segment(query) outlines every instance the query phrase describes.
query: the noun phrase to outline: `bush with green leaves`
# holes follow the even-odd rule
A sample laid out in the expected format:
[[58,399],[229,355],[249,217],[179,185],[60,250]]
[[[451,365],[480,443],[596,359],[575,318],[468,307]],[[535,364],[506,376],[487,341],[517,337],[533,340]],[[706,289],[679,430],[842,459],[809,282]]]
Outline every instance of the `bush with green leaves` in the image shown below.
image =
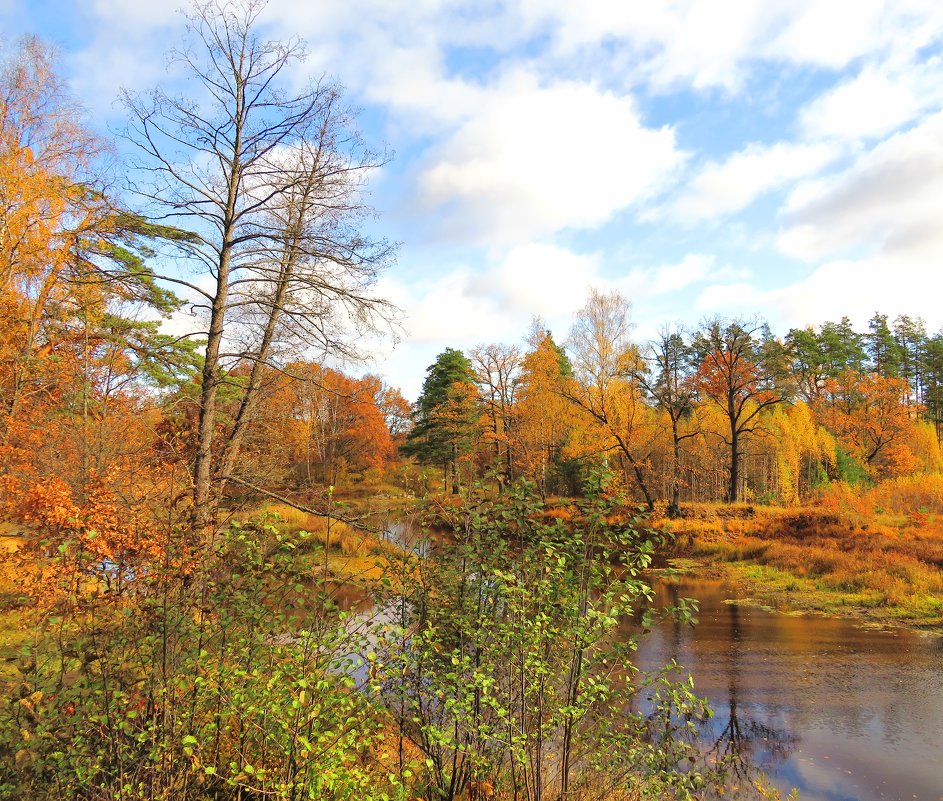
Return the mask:
[[[650,566],[661,535],[642,527],[642,518],[626,516],[626,499],[612,491],[610,476],[599,472],[588,479],[586,498],[555,512],[546,507],[530,483],[515,484],[500,498],[474,496],[454,522],[455,535],[437,544],[426,558],[404,557],[380,601],[386,620],[373,668],[380,696],[395,720],[401,740],[420,749],[424,768],[415,791],[424,798],[451,801],[465,793],[535,801],[653,797],[694,798],[719,777],[704,766],[693,742],[698,724],[711,714],[705,702],[695,697],[691,683],[670,681],[671,666],[650,676],[635,670],[630,659],[645,628],[653,623],[652,592],[640,573]],[[671,613],[690,621],[694,606],[683,601]],[[633,627],[627,621],[642,616],[642,623]]]
[[263,523],[232,524],[204,549],[192,569],[173,568],[182,561],[173,558],[136,577],[119,597],[100,592],[91,574],[63,595],[55,613],[44,618],[35,644],[27,654],[0,720],[0,797],[15,799],[118,799],[160,801],[196,799],[400,799],[405,792],[382,764],[384,730],[380,713],[355,681],[352,665],[362,636],[356,622],[342,614],[297,555],[297,539]]
[[[588,497],[563,510],[549,510],[527,483],[512,487],[500,498],[472,497],[453,534],[420,554],[385,553],[389,568],[370,612],[347,614],[330,597],[331,582],[300,532],[287,534],[269,520],[232,524],[204,542],[185,536],[161,558],[118,581],[67,543],[43,568],[60,579],[52,603],[32,610],[37,632],[0,709],[0,797],[15,801],[59,799],[82,801],[232,801],[254,799],[346,801],[438,801],[477,796],[551,801],[651,797],[694,798],[717,777],[700,762],[693,740],[698,724],[710,712],[689,684],[670,681],[670,669],[643,676],[630,663],[639,636],[652,623],[651,592],[640,573],[650,565],[660,536],[643,528],[602,474],[588,479]],[[674,612],[684,620],[693,610],[684,603]]]

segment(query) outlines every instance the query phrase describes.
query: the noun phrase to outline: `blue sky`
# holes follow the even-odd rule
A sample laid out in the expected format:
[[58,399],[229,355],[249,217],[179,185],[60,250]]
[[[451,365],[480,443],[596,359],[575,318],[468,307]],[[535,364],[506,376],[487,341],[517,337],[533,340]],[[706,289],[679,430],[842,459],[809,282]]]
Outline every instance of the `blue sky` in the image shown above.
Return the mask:
[[[554,0],[448,2],[444,0],[271,0],[263,18],[272,37],[300,34],[312,50],[306,69],[341,81],[370,145],[394,151],[395,158],[371,180],[371,202],[380,212],[375,231],[402,243],[397,261],[377,289],[405,309],[407,333],[394,351],[385,350],[371,367],[415,398],[426,367],[443,348],[523,340],[533,315],[540,315],[561,341],[590,286],[618,289],[631,300],[640,341],[670,320],[695,324],[707,315],[763,315],[777,332],[847,315],[862,328],[875,311],[924,317],[931,332],[943,327],[943,4],[936,0],[793,0],[695,0],[655,3]],[[10,38],[28,31],[57,42],[75,94],[103,133],[120,126],[119,88],[144,89],[167,80],[164,53],[182,37],[181,0],[87,0],[83,3],[0,0],[0,25]]]

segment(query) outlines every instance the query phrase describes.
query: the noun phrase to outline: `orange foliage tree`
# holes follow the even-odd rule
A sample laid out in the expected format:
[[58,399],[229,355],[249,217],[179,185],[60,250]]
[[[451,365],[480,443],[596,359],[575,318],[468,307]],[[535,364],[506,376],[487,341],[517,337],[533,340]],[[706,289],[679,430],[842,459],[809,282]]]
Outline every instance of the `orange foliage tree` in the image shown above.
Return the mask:
[[515,400],[510,419],[510,444],[515,472],[536,482],[542,496],[546,496],[553,468],[560,462],[573,430],[573,409],[564,396],[573,381],[571,364],[565,354],[554,341],[550,333],[536,326],[531,338],[532,350],[524,355],[516,388]]
[[[339,371],[313,363],[302,362],[288,365],[285,371],[271,376],[271,385],[260,404],[260,411],[249,435],[251,458],[243,460],[237,469],[242,473],[249,472],[254,480],[272,480],[278,482],[290,478],[304,485],[315,483],[336,484],[340,475],[348,470],[361,471],[371,468],[382,469],[394,456],[393,432],[388,424],[386,414],[397,427],[397,415],[402,413],[401,396],[385,387],[377,376],[352,378]],[[267,472],[259,473],[264,465]]]
[[846,450],[863,463],[871,474],[877,477],[892,476],[912,472],[917,463],[909,442],[917,422],[918,408],[903,401],[909,397],[909,387],[906,380],[846,370],[837,377],[826,382],[825,389],[816,409],[820,419],[834,433]]
[[143,258],[150,253],[146,243],[153,237],[186,237],[179,232],[149,223],[116,207],[95,185],[101,182],[92,169],[100,145],[83,127],[56,74],[49,50],[35,40],[26,40],[0,70],[0,481],[2,513],[47,542],[67,543],[88,560],[121,564],[155,554],[154,511],[171,503],[167,469],[153,450],[156,411],[148,387],[183,374],[193,359],[192,347],[178,345],[158,332],[158,323],[139,319],[173,312],[177,299],[157,286]]
[[722,412],[725,422],[724,430],[714,432],[725,444],[729,451],[728,475],[726,499],[729,503],[740,499],[740,466],[744,440],[761,429],[763,412],[786,399],[786,393],[780,383],[772,362],[758,338],[764,327],[756,321],[724,321],[718,318],[706,322],[695,337],[694,347],[700,357],[696,383],[699,396]]
[[497,471],[500,492],[513,476],[512,442],[514,434],[513,410],[519,386],[519,375],[522,357],[518,347],[492,344],[479,346],[471,352],[471,361],[476,375],[483,412],[483,446],[491,449],[490,466]]

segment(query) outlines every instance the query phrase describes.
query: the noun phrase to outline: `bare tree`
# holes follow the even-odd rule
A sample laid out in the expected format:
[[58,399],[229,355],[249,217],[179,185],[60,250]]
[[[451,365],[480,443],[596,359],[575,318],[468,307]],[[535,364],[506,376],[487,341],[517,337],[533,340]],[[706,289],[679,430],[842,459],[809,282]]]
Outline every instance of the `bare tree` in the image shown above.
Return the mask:
[[[194,305],[208,320],[193,469],[194,520],[203,525],[211,520],[216,499],[238,456],[243,433],[255,410],[264,365],[280,367],[278,355],[285,350],[312,349],[345,357],[358,355],[348,336],[361,334],[394,317],[395,309],[369,291],[379,271],[391,261],[391,247],[360,232],[367,213],[361,193],[366,175],[383,161],[364,148],[341,104],[337,87],[323,80],[294,95],[283,90],[288,71],[302,62],[306,53],[301,41],[269,42],[257,35],[262,0],[198,4],[188,20],[188,46],[172,55],[198,94],[172,97],[159,88],[144,96],[124,95],[131,117],[128,135],[144,154],[139,170],[144,177],[135,187],[152,215],[195,231],[200,239],[185,252],[212,284],[167,275],[168,280],[184,285],[199,299]],[[250,378],[244,383],[235,422],[218,445],[217,395],[231,365],[251,362]]]

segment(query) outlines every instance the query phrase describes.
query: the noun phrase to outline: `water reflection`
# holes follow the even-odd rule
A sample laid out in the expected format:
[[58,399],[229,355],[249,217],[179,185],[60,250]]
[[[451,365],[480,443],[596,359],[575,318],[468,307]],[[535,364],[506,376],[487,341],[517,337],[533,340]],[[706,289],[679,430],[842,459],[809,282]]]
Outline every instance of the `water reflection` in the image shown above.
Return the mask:
[[641,641],[636,663],[645,670],[675,659],[694,675],[697,693],[708,696],[717,715],[704,732],[704,746],[716,756],[730,758],[735,781],[745,784],[762,770],[783,792],[798,786],[802,799],[856,801],[898,798],[939,801],[943,792],[943,640],[902,631],[882,632],[863,630],[848,621],[774,614],[725,602],[732,594],[716,582],[686,580],[655,585],[658,603],[669,604],[684,596],[700,600],[699,625],[693,629],[669,621]]

